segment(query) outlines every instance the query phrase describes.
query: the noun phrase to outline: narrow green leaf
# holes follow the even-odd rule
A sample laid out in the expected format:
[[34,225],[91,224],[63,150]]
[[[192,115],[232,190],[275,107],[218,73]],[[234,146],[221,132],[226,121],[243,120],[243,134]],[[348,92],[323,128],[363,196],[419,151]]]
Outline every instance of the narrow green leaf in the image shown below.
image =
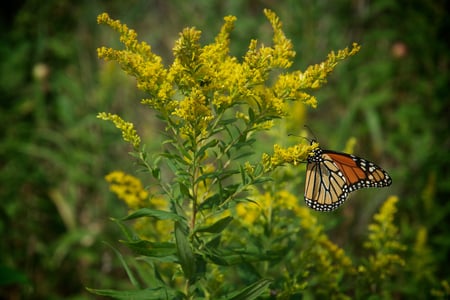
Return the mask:
[[252,151],[247,151],[249,152],[243,152],[238,155],[235,158],[234,156],[234,160],[236,160],[246,157],[253,155],[256,152]]
[[180,190],[181,195],[182,195],[187,198],[192,198],[190,194],[189,189],[184,183],[180,182],[178,182]]
[[241,137],[237,143],[232,146],[237,150],[239,150],[244,147],[251,147],[252,145],[256,140],[257,139],[252,138],[248,139],[244,136],[241,136]]
[[257,255],[250,253],[228,253],[220,251],[217,248],[216,251],[213,251],[207,254],[209,259],[213,262],[218,265],[229,266],[240,264],[244,264],[254,262],[259,262],[267,258],[262,255]]
[[213,238],[206,243],[206,250],[215,249],[220,246],[221,239],[221,235],[215,235]]
[[190,280],[194,280],[195,270],[195,258],[192,250],[188,241],[187,234],[182,228],[181,222],[175,222],[175,236],[178,255],[179,261],[184,273],[186,278]]
[[156,180],[160,180],[160,168],[156,167],[154,167],[151,171],[153,178],[158,179]]
[[240,167],[241,179],[243,185],[247,185],[248,182],[245,169],[244,168],[241,164],[239,167]]
[[222,232],[233,219],[233,217],[231,216],[227,216],[210,225],[206,226],[199,227],[197,230],[194,231],[198,232],[219,233]]
[[196,183],[204,181],[206,179],[213,179],[218,177],[221,172],[219,171],[216,172],[206,173],[198,177],[195,182]]
[[114,251],[116,255],[119,259],[127,274],[131,282],[136,288],[140,288],[140,285],[138,281],[135,277],[125,260],[121,253],[114,247],[108,243],[104,242],[107,246],[108,246]]
[[229,119],[224,119],[220,120],[219,124],[223,126],[225,126],[229,124],[233,124],[236,123],[237,119],[238,118],[231,118]]
[[248,113],[250,123],[254,123],[255,118],[255,114],[253,109],[250,107],[249,106]]
[[167,163],[173,163],[175,162],[180,163],[184,165],[188,165],[187,161],[183,159],[183,158],[178,155],[177,155],[170,153],[166,152],[168,153],[161,153],[160,156],[166,158],[167,158]]
[[239,291],[237,291],[228,296],[226,299],[231,300],[249,300],[257,298],[259,296],[264,293],[272,281],[267,279],[262,279],[258,281],[243,289]]
[[261,177],[257,179],[252,182],[252,183],[256,185],[257,184],[261,184],[266,182],[273,181],[273,178],[269,177]]
[[139,240],[137,241],[121,241],[121,243],[125,244],[131,249],[138,254],[151,257],[172,257],[173,261],[175,261],[175,256],[177,252],[176,246],[174,243],[164,242],[152,242],[144,240]]
[[[210,209],[214,207],[217,207],[221,202],[222,197],[221,194],[217,193],[209,197],[200,204],[198,208],[199,210]],[[220,188],[219,191],[221,191]]]
[[215,147],[219,142],[217,139],[212,139],[211,141],[204,145],[200,148],[197,154],[198,157],[203,157],[206,151],[211,148]]
[[204,174],[198,177],[195,182],[196,183],[204,181],[206,179],[213,179],[218,178],[219,180],[223,180],[236,174],[240,172],[236,170],[227,170],[219,169],[218,171]]
[[121,221],[121,220],[115,218],[111,218],[111,220],[117,224],[121,230],[123,234],[127,237],[128,240],[132,240],[134,236],[133,232],[131,231],[129,227],[125,226]]
[[155,218],[159,220],[167,220],[167,219],[176,221],[177,220],[181,220],[181,217],[172,212],[153,209],[147,208],[142,208],[125,217],[120,219],[122,221],[130,220],[138,218],[147,217],[151,217]]

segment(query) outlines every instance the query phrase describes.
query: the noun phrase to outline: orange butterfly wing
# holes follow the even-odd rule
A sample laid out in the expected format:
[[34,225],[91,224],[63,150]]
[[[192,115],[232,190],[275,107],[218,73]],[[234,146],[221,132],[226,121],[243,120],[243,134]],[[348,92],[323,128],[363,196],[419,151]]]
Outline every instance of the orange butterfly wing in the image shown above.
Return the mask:
[[391,177],[381,168],[373,163],[359,157],[353,155],[315,148],[313,155],[308,158],[305,187],[305,200],[307,205],[315,210],[324,211],[330,211],[334,210],[344,203],[347,198],[349,193],[362,188],[371,187],[382,187],[389,186],[392,182]]

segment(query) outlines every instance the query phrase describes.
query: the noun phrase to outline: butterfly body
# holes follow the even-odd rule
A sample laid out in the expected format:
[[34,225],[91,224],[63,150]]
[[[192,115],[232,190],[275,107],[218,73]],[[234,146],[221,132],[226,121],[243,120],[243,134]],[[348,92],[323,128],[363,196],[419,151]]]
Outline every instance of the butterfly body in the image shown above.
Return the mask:
[[383,187],[391,185],[392,180],[388,173],[378,166],[371,162],[359,157],[349,154],[316,148],[307,160],[307,166],[305,188],[305,202],[311,208],[320,211],[331,211],[336,209],[344,203],[350,193],[361,188],[376,187]]

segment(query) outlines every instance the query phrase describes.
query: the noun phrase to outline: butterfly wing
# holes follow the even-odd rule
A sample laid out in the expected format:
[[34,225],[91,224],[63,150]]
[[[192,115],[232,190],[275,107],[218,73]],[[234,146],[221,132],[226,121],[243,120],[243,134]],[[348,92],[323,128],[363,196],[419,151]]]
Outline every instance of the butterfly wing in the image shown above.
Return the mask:
[[350,192],[367,187],[380,187],[389,186],[392,181],[389,175],[381,168],[371,162],[356,156],[322,149],[316,148],[312,156],[308,158],[306,174],[305,197],[305,201],[308,206],[316,210],[323,211],[330,211],[334,210],[344,203]]
[[339,168],[345,177],[348,184],[348,193],[362,188],[373,187],[385,187],[391,185],[392,180],[388,173],[380,167],[373,163],[362,158],[353,155],[330,151],[323,151],[324,155],[328,155]]
[[326,154],[325,155],[321,149],[316,149],[313,156],[308,159],[306,174],[305,197],[306,204],[311,208],[320,211],[332,211],[339,207],[346,199],[348,195],[348,187],[346,179],[339,168],[334,162],[333,159]]

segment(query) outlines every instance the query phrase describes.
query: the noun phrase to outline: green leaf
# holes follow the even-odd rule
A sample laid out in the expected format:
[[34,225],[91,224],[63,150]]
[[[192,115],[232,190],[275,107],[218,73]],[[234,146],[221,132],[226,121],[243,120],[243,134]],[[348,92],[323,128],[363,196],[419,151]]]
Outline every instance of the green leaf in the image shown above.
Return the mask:
[[257,247],[253,247],[247,246],[245,249],[241,248],[231,249],[229,248],[219,247],[220,241],[220,235],[216,235],[218,236],[209,241],[204,249],[204,252],[208,259],[218,265],[228,266],[240,264],[246,264],[254,262],[269,261],[273,262],[278,260],[286,256],[286,254],[292,247],[287,246],[273,251],[261,251],[261,249]]
[[121,243],[125,244],[131,249],[138,254],[151,257],[159,257],[172,258],[171,261],[176,261],[176,257],[177,251],[175,243],[163,242],[152,242],[144,240],[139,240],[137,241],[130,241],[132,242],[125,241],[121,241]]
[[217,139],[212,139],[212,140],[203,146],[198,150],[197,157],[202,158],[207,150],[216,146],[219,142]]
[[195,271],[195,258],[192,250],[188,241],[187,234],[182,228],[181,222],[175,222],[175,236],[178,255],[179,261],[184,273],[185,277],[189,279],[190,281],[194,279]]
[[220,204],[222,199],[223,199],[221,194],[217,193],[213,195],[204,200],[199,206],[198,208],[199,210],[210,209],[214,207],[216,207]]
[[181,220],[181,217],[172,212],[153,209],[147,208],[142,208],[125,217],[120,219],[122,221],[130,220],[138,218],[147,217],[151,217],[155,218],[159,220],[167,220],[167,219],[176,221]]
[[241,175],[241,180],[243,185],[247,185],[248,183],[247,177],[247,173],[243,166],[241,165],[239,166]]
[[252,144],[255,143],[256,139],[252,138],[247,139],[247,137],[243,135],[242,135],[238,142],[232,146],[237,150],[239,150],[244,147],[251,147]]
[[154,168],[153,167],[151,171],[153,178],[154,178],[158,180],[162,179],[160,177],[161,174],[160,169],[161,168],[155,167]]
[[173,163],[178,162],[176,163],[180,163],[186,166],[188,165],[187,161],[183,159],[183,158],[178,155],[173,154],[171,153],[166,152],[159,155],[162,157],[167,158],[167,162],[168,164],[172,164],[172,168],[173,167]]
[[223,180],[236,174],[240,172],[236,170],[225,170],[221,169],[215,172],[207,173],[206,173],[200,176],[196,179],[195,183],[201,182],[206,179],[213,179],[218,178],[221,180]]
[[219,122],[220,125],[225,126],[227,125],[237,123],[235,122],[239,119],[232,117],[234,118],[225,119],[221,119]]
[[255,118],[255,114],[253,109],[250,107],[249,106],[248,113],[250,123],[254,123]]
[[214,233],[218,233],[222,232],[233,219],[233,217],[231,216],[227,216],[210,225],[200,227],[194,231],[197,232],[203,232]]
[[243,152],[238,155],[232,159],[236,160],[246,157],[253,155],[254,155],[255,152],[253,151],[249,151],[247,152]]
[[266,182],[273,181],[273,178],[269,177],[261,177],[257,179],[256,179],[251,183],[254,184],[261,184]]
[[207,254],[209,259],[213,262],[218,265],[228,266],[247,263],[254,262],[259,262],[262,260],[266,259],[266,257],[262,255],[258,255],[251,253],[230,253],[219,251],[220,250],[213,251],[213,249],[208,249],[212,251]]
[[213,238],[206,243],[206,249],[209,250],[213,250],[220,246],[221,239],[221,235],[215,235]]
[[116,255],[119,259],[127,274],[131,282],[136,288],[140,288],[140,285],[138,281],[135,277],[121,253],[114,247],[111,245],[105,242],[103,242],[107,245],[114,251]]
[[241,290],[233,293],[224,299],[233,300],[249,300],[257,298],[259,296],[265,292],[269,285],[272,281],[268,279],[262,279]]
[[180,190],[181,195],[182,195],[187,198],[192,198],[190,194],[189,189],[184,183],[180,182],[178,182]]
[[97,295],[111,297],[116,299],[133,300],[143,300],[150,299],[148,300],[157,299],[184,299],[184,295],[179,291],[171,289],[164,287],[157,287],[159,288],[139,290],[123,291],[114,290],[106,289],[97,289],[85,288],[90,292]]
[[218,177],[221,172],[219,171],[215,172],[212,172],[203,174],[196,179],[195,183],[201,182],[205,180],[206,179],[214,179]]
[[121,220],[115,218],[111,218],[111,220],[117,224],[121,230],[123,234],[127,237],[128,240],[132,240],[134,235],[132,231],[131,231],[129,227],[125,226],[121,221]]

